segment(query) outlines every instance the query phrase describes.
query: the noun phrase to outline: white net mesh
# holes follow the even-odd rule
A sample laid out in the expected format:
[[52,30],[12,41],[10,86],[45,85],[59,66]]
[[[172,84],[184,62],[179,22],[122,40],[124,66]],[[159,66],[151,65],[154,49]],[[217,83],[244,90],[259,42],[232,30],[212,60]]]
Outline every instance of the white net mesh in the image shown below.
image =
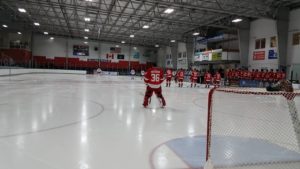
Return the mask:
[[300,93],[275,93],[267,92],[262,89],[218,89],[213,92],[211,99],[211,108],[209,112],[208,129],[208,150],[207,155],[212,161],[214,168],[233,168],[278,169],[300,169],[300,129],[299,114],[296,110],[300,110]]

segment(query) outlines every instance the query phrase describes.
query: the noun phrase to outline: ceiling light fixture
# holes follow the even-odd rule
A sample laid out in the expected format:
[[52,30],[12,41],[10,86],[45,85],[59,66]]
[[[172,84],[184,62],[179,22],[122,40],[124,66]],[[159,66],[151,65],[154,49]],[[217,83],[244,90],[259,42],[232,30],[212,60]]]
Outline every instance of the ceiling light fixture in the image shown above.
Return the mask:
[[172,40],[169,42],[175,43],[176,41],[177,40]]
[[130,38],[134,38],[136,36],[132,34],[131,36],[130,34]]
[[195,36],[197,36],[201,33],[197,32],[194,32],[193,35]]
[[6,25],[5,25],[1,25],[5,28],[9,27]]
[[16,32],[20,35],[23,33],[20,32]]
[[84,19],[87,23],[88,22],[91,20],[89,17],[85,17]]
[[88,39],[88,37],[84,37],[84,39]]
[[46,35],[50,34],[48,32],[44,32],[45,36]]
[[125,41],[121,41],[122,44],[127,43]]
[[37,22],[35,22],[34,24],[35,26],[39,26],[41,25]]
[[234,23],[237,23],[243,21],[242,19],[238,18],[231,21]]
[[84,29],[85,32],[89,32],[89,29]]
[[22,13],[26,13],[26,10],[23,8],[18,8],[18,11]]
[[50,37],[51,40],[54,40],[54,37]]
[[169,8],[167,8],[164,12],[164,13],[169,14],[175,11],[173,10],[175,9]]
[[84,42],[84,44],[88,44],[88,42]]
[[149,25],[144,25],[143,27],[144,29],[148,29],[149,27]]
[[121,46],[117,45],[114,47],[118,47],[117,48]]
[[160,46],[157,44],[154,46],[157,48]]

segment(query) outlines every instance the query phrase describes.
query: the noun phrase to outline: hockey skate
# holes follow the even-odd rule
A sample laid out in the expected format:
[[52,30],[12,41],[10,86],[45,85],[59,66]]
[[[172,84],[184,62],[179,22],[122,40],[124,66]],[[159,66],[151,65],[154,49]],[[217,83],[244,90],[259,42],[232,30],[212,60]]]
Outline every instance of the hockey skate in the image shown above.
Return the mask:
[[160,107],[163,108],[167,105],[165,104],[167,103],[163,102],[164,101],[160,98],[158,98],[158,99],[160,103]]
[[148,106],[151,102],[151,98],[150,97],[146,103],[145,100],[143,104],[144,108],[148,108]]

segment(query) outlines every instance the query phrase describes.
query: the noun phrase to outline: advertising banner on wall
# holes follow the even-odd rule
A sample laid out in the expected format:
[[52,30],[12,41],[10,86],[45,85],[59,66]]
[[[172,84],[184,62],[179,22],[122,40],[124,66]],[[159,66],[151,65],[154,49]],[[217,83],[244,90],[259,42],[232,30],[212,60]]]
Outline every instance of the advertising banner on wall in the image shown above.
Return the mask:
[[151,56],[153,52],[152,50],[147,49],[147,51],[146,49],[143,55],[143,56],[148,58],[151,57]]
[[212,50],[212,61],[217,61],[222,60],[222,49],[217,49],[219,50]]
[[139,59],[140,57],[140,53],[138,51],[134,51],[133,54],[133,58],[135,59]]
[[76,56],[89,56],[89,46],[87,45],[74,45],[73,48],[73,55]]
[[202,53],[202,61],[211,61],[212,59],[212,52],[210,51],[205,51],[203,52]]
[[265,60],[265,51],[254,51],[253,54],[253,60]]
[[110,53],[121,53],[121,48],[119,47],[110,47]]
[[278,55],[277,50],[273,49],[271,50],[269,50],[268,57],[268,59],[278,59]]
[[121,60],[125,59],[125,55],[123,54],[118,54],[117,57],[117,59]]
[[194,57],[194,61],[202,61],[202,57],[200,56],[202,56],[201,52],[196,52]]

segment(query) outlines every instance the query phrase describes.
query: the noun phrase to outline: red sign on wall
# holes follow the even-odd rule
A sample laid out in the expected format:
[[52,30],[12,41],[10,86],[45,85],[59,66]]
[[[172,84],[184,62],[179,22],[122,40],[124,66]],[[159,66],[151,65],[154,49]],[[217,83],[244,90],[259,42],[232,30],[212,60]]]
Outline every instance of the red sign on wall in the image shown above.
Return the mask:
[[265,51],[254,51],[253,54],[253,60],[265,60]]

